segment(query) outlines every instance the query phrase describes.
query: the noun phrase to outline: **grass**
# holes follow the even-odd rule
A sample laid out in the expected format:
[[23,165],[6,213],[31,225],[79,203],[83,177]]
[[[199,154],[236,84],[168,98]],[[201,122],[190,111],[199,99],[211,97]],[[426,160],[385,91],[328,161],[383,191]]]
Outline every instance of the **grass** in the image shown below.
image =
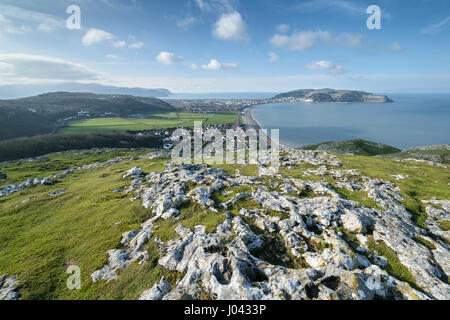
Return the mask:
[[[141,223],[153,216],[151,210],[143,208],[138,200],[133,202],[126,196],[111,192],[129,185],[130,181],[121,178],[124,172],[135,166],[141,167],[146,173],[164,170],[164,162],[168,159],[148,160],[140,159],[110,165],[106,167],[78,171],[60,180],[54,185],[31,188],[0,198],[0,274],[18,275],[20,286],[19,291],[23,299],[136,299],[144,291],[151,288],[163,275],[174,282],[183,275],[164,270],[158,265],[159,253],[154,241],[149,241],[144,247],[149,253],[149,260],[141,265],[136,263],[121,271],[118,279],[108,283],[104,282],[92,283],[89,275],[107,262],[107,250],[120,247],[121,233],[139,228]],[[421,201],[433,198],[450,199],[448,169],[421,164],[358,156],[340,156],[346,168],[354,168],[365,175],[395,182],[402,189],[403,203],[421,219],[425,218]],[[114,150],[107,152],[88,151],[54,154],[36,162],[16,161],[0,164],[0,172],[6,173],[8,177],[4,184],[18,184],[29,178],[45,177],[75,166],[105,161],[118,156],[138,156],[149,151]],[[218,224],[224,221],[223,212],[229,212],[236,216],[242,208],[250,209],[261,209],[260,205],[249,199],[241,199],[229,210],[221,210],[216,213],[191,203],[181,208],[182,216],[179,221],[157,221],[154,235],[165,241],[178,238],[175,229],[180,223],[191,230],[197,225],[206,225],[206,232],[213,232]],[[378,243],[371,238],[369,245],[372,252],[376,251],[388,260],[387,271],[394,276],[415,286],[415,281],[408,269],[402,265],[394,252],[383,243]],[[259,231],[277,249],[271,252],[270,244],[265,252],[259,252],[264,258],[292,268],[304,268],[304,261],[294,259],[274,235]],[[73,263],[81,268],[82,289],[73,291],[66,288],[66,267]],[[300,164],[292,170],[282,169],[280,173],[306,180],[324,180],[332,185],[335,181],[330,177],[301,177],[304,170],[315,166]],[[258,175],[258,166],[216,165],[233,175],[238,168],[243,175],[251,176]],[[341,195],[369,206],[377,206],[362,192],[351,192],[335,188]],[[251,189],[247,187],[232,187],[233,194],[226,196],[217,191],[212,198],[216,203],[224,202],[238,192],[250,193]],[[48,193],[67,188],[67,192],[57,197],[49,197]],[[392,174],[408,174],[410,179],[395,181]],[[316,251],[324,250],[324,243],[311,244]],[[416,236],[416,241],[428,247],[427,240]],[[267,214],[287,218],[285,214],[266,211]],[[440,226],[447,231],[450,222],[442,221]],[[249,221],[253,231],[257,231],[255,222]],[[196,184],[188,183],[188,189],[196,188]],[[25,203],[21,203],[26,199],[31,199]],[[304,194],[300,197],[312,195]]]
[[450,164],[450,151],[445,149],[438,150],[407,150],[397,153],[387,155],[383,155],[383,157],[401,159],[420,159],[430,161],[438,162],[446,164]]
[[[160,256],[154,248],[150,252],[150,261],[142,266],[135,265],[125,270],[119,280],[108,283],[91,283],[90,274],[101,267],[107,260],[106,250],[118,247],[123,232],[139,228],[140,224],[150,217],[150,212],[146,210],[137,202],[132,202],[126,197],[111,192],[130,183],[122,179],[123,172],[136,165],[142,167],[146,172],[159,171],[163,169],[162,161],[139,160],[132,163],[125,162],[104,168],[92,169],[75,173],[65,178],[53,186],[41,186],[12,194],[0,199],[0,272],[12,275],[19,274],[20,292],[22,299],[131,299],[152,286],[155,281],[159,281],[159,270],[149,266]],[[66,281],[69,275],[65,273],[68,264],[75,264],[81,268],[82,284],[81,290],[69,291],[66,286]],[[66,193],[56,197],[49,197],[48,192],[68,188]],[[21,204],[26,198],[31,201]]]
[[435,250],[436,248],[436,246],[431,242],[419,236],[414,236],[413,239],[414,240],[419,243],[423,245],[429,249],[430,250]]
[[43,157],[43,159],[34,162],[19,160],[0,164],[1,172],[7,173],[7,180],[1,180],[0,187],[12,184],[19,184],[30,178],[40,177],[44,178],[76,166],[81,166],[94,163],[107,161],[116,157],[137,156],[150,152],[148,150],[138,151],[122,150],[98,151],[88,150],[90,151],[70,152],[63,152]]
[[[338,155],[345,167],[355,169],[365,175],[372,177],[376,177],[384,180],[393,182],[401,188],[400,195],[405,199],[401,202],[412,214],[413,221],[422,228],[427,229],[424,223],[427,217],[422,200],[428,200],[432,198],[443,199],[450,199],[450,189],[447,187],[450,182],[450,173],[448,169],[437,167],[422,163],[410,162],[411,161],[402,162],[378,158],[359,156]],[[396,174],[408,175],[409,178],[397,181],[391,176]]]
[[225,218],[222,214],[213,212],[204,208],[199,205],[191,203],[180,210],[181,212],[181,218],[178,222],[171,219],[157,221],[154,226],[154,230],[155,236],[159,237],[163,242],[179,238],[178,234],[175,232],[175,228],[180,224],[189,229],[193,230],[195,226],[200,225],[206,226],[206,232],[209,233],[214,232],[217,226],[225,221]]
[[384,243],[375,241],[373,237],[368,237],[368,246],[369,250],[372,254],[376,254],[384,257],[387,261],[387,265],[383,268],[390,274],[396,278],[402,281],[409,283],[414,289],[420,290],[415,279],[407,267],[404,266],[400,261],[396,253]]
[[333,189],[344,198],[350,200],[356,201],[369,208],[373,208],[381,210],[385,210],[379,206],[374,200],[368,197],[367,192],[363,191],[355,191],[351,192],[346,189],[333,186],[332,187]]
[[114,132],[137,131],[182,127],[193,127],[195,121],[202,121],[204,125],[233,124],[236,116],[236,112],[225,112],[214,114],[202,114],[183,112],[172,112],[168,113],[153,114],[150,118],[141,119],[133,118],[95,118],[70,122],[67,127],[60,129],[59,133],[99,132]]
[[398,149],[387,145],[375,143],[368,141],[357,139],[354,140],[338,141],[321,143],[321,144],[314,145],[302,147],[301,149],[308,150],[316,150],[320,147],[325,147],[332,152],[345,153],[352,153],[357,154],[363,156],[372,156],[376,155],[397,153],[402,151]]
[[450,222],[448,221],[440,221],[438,222],[441,228],[445,231],[449,231],[450,229]]

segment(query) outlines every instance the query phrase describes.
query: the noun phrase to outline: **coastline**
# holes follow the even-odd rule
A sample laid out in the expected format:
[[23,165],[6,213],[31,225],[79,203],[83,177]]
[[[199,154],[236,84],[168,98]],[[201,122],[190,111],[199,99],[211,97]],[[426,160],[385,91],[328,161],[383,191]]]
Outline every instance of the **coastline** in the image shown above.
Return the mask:
[[[259,106],[260,105],[256,105],[248,107],[242,111],[244,113],[241,115],[242,121],[241,126],[242,126],[244,130],[253,129],[259,132],[259,130],[267,130],[253,117],[252,110],[255,108]],[[276,142],[272,140],[268,135],[266,140],[270,141],[270,145],[274,144],[278,144],[279,149],[283,149],[287,148],[286,146],[280,143],[280,141]]]
[[255,120],[252,114],[252,110],[257,106],[252,106],[243,110],[243,114],[241,115],[242,121],[242,125],[243,125],[245,129],[254,129],[258,131],[261,129],[263,129],[259,122]]

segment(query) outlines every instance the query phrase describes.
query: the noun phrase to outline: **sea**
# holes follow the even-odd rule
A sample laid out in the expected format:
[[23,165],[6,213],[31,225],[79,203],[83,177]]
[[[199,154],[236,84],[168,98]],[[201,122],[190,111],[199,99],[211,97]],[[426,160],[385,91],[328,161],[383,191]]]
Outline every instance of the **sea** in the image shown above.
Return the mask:
[[253,118],[265,129],[279,129],[280,143],[290,147],[297,147],[331,141],[354,139],[362,139],[387,144],[404,150],[409,147],[450,143],[450,94],[423,94],[399,93],[387,95],[395,102],[386,104],[366,103],[351,103],[347,104],[335,103],[276,103],[257,106],[252,111]]

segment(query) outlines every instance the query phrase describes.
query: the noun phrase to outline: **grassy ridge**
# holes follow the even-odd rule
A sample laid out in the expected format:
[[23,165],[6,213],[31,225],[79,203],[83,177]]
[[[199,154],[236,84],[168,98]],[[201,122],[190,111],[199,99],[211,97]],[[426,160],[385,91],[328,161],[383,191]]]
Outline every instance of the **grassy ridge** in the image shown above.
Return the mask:
[[355,140],[336,141],[330,142],[326,142],[319,144],[301,147],[300,149],[307,150],[315,150],[326,151],[345,154],[346,153],[351,153],[364,156],[372,156],[386,154],[390,154],[399,152],[402,150],[381,143],[377,143],[359,139],[353,139]]
[[[149,251],[149,260],[141,265],[135,264],[123,270],[118,280],[92,284],[90,274],[101,267],[107,260],[106,250],[120,248],[119,243],[123,232],[139,228],[140,224],[152,216],[151,211],[143,208],[139,202],[131,202],[128,197],[111,191],[127,186],[131,182],[121,178],[125,171],[136,166],[142,167],[145,173],[161,171],[166,167],[162,164],[168,159],[126,161],[103,168],[89,169],[77,172],[59,180],[55,185],[38,187],[21,191],[0,199],[0,274],[18,275],[21,286],[19,291],[24,299],[136,299],[143,291],[148,289],[165,274],[169,279],[177,276],[162,269],[157,263],[159,253],[152,240],[144,248]],[[366,175],[392,181],[400,186],[406,203],[412,208],[422,200],[431,198],[450,199],[450,191],[447,186],[450,181],[448,169],[409,162],[400,163],[395,161],[370,157],[352,156],[339,156],[347,168],[354,168]],[[18,183],[30,177],[44,177],[71,167],[110,159],[118,156],[139,155],[143,152],[130,151],[67,153],[52,155],[41,161],[35,162],[13,161],[2,166],[2,172],[9,174],[5,184]],[[186,226],[191,227],[200,224],[207,225],[209,231],[214,230],[214,225],[223,219],[223,215],[208,212],[194,204],[182,209]],[[71,291],[66,288],[66,280],[70,276],[64,272],[69,264],[75,264],[81,268],[82,290]],[[161,221],[154,232],[165,240],[176,237],[174,229],[177,224],[170,221]],[[241,167],[243,174],[256,175],[258,169],[254,166],[220,165],[231,174]],[[282,169],[281,174],[302,178],[303,172],[313,166],[300,164],[293,169]],[[394,259],[391,268],[393,273],[408,275]],[[362,194],[347,193],[346,198],[359,201],[364,199]],[[48,193],[66,188],[67,192],[57,197],[49,197]],[[393,174],[408,174],[410,179],[395,181]],[[321,181],[325,177],[311,176],[306,179]],[[240,203],[235,212],[243,205],[247,207],[256,203]],[[249,192],[237,188],[235,192]]]

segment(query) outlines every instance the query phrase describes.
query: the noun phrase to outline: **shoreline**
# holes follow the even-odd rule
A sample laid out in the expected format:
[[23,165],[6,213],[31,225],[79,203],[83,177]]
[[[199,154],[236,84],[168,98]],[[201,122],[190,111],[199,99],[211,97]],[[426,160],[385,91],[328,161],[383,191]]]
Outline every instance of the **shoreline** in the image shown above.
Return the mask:
[[252,106],[247,108],[242,111],[244,113],[240,116],[242,117],[242,121],[241,125],[245,126],[246,129],[252,128],[258,131],[263,128],[258,121],[255,120],[252,114],[252,110],[257,106]]
[[[252,129],[256,130],[259,134],[260,130],[269,130],[267,129],[266,129],[253,117],[252,110],[261,105],[256,105],[245,108],[242,112],[244,113],[241,115],[242,121],[241,126],[243,126],[245,130]],[[282,144],[281,141],[277,142],[273,141],[270,137],[266,135],[267,136],[267,140],[270,141],[270,144],[274,143],[278,144],[279,149],[284,149],[289,148],[289,147]]]

